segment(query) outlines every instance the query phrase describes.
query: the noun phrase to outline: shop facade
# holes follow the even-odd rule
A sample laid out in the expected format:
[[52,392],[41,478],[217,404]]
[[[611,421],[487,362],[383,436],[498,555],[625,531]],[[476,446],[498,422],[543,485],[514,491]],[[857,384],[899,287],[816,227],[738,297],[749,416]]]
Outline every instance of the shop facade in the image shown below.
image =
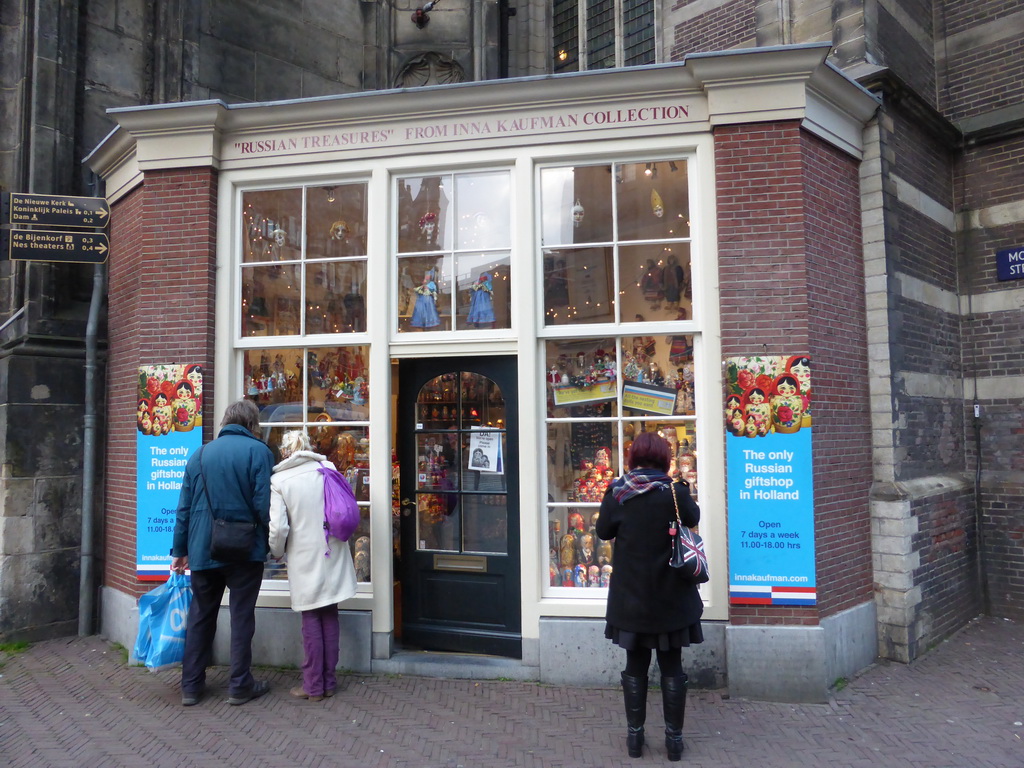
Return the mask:
[[[713,577],[703,588],[706,643],[684,655],[691,680],[746,695],[818,701],[835,680],[870,664],[877,650],[868,504],[871,451],[859,166],[876,100],[826,62],[827,44],[692,56],[674,65],[258,104],[190,103],[112,110],[119,127],[89,156],[112,204],[103,633],[131,648],[137,624],[135,601],[162,569],[167,504],[140,494],[147,457],[169,455],[165,488],[173,497],[174,467],[194,447],[154,424],[152,398],[172,385],[160,408],[186,407],[183,433],[211,440],[226,404],[243,396],[257,401],[269,445],[287,429],[302,428],[351,480],[363,515],[352,541],[360,592],[343,606],[343,667],[366,671],[425,671],[431,662],[421,650],[446,652],[439,673],[520,677],[554,683],[602,684],[616,682],[622,658],[603,636],[606,587],[614,575],[614,552],[591,532],[604,487],[622,472],[630,441],[640,431],[657,430],[673,444],[675,469],[696,490]],[[258,610],[256,661],[294,665],[301,657],[297,616],[288,609],[286,563],[269,566]],[[203,379],[179,402],[173,390],[198,365]],[[762,537],[790,556],[762,557]],[[750,493],[781,506],[750,506]],[[765,577],[776,566],[794,574]]]

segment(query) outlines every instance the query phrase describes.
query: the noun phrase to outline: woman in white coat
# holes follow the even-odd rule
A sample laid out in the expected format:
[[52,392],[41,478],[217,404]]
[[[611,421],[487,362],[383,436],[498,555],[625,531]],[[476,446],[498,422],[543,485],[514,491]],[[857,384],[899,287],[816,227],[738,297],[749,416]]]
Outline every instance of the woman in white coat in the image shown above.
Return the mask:
[[301,613],[304,656],[302,685],[291,689],[291,695],[315,701],[334,695],[337,685],[336,671],[338,663],[340,634],[338,604],[356,593],[356,578],[349,545],[332,537],[329,542],[325,539],[324,516],[324,479],[317,469],[333,466],[324,456],[311,451],[309,439],[302,430],[284,433],[280,448],[283,459],[275,467],[271,478],[270,549],[273,557],[279,558],[286,553],[292,609]]

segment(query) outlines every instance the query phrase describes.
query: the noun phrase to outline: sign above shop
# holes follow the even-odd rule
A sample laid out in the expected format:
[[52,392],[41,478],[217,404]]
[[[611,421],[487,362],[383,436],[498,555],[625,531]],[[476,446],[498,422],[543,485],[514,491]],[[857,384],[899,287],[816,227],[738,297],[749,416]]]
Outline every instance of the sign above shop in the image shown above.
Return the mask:
[[94,229],[105,227],[109,221],[110,209],[105,198],[12,193],[5,193],[3,197],[3,222],[15,225],[51,226]]
[[106,261],[109,248],[109,240],[106,234],[98,232],[89,232],[12,229],[4,232],[7,247],[3,249],[10,260],[65,262],[91,263],[98,264]]
[[997,273],[998,279],[1002,281],[1016,279],[1024,279],[1024,246],[1020,247],[998,251],[996,255]]

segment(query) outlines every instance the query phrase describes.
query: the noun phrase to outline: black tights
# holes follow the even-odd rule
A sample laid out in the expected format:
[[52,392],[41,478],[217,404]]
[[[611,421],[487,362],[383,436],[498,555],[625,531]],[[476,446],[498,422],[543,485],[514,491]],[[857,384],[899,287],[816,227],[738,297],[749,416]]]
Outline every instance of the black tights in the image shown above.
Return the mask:
[[[650,666],[652,650],[645,648],[640,648],[626,651],[626,663],[625,674],[632,677],[646,677]],[[681,656],[682,648],[674,648],[664,651],[656,650],[658,664],[662,677],[678,677],[682,675]]]

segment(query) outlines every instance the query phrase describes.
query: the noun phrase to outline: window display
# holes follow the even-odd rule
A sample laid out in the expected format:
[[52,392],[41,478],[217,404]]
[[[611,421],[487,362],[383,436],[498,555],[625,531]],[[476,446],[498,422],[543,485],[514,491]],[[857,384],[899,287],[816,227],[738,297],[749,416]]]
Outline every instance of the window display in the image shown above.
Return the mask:
[[669,336],[663,342],[652,336],[549,340],[545,346],[547,405],[547,497],[550,587],[607,587],[613,572],[611,543],[598,540],[593,532],[605,492],[611,483],[624,473],[633,437],[641,431],[658,431],[672,446],[671,476],[686,480],[697,498],[696,436],[694,415],[693,335]]
[[243,337],[309,335],[327,333],[366,332],[366,184],[358,183],[276,190],[243,192],[242,228],[244,233],[241,272],[241,332]]
[[[357,578],[361,581],[369,581],[369,408],[370,384],[368,364],[369,347],[364,346],[342,347],[305,347],[247,350],[243,351],[244,391],[259,407],[262,437],[276,454],[284,431],[303,427],[309,436],[313,450],[325,456],[345,475],[360,505],[361,521],[349,541],[356,563]],[[268,564],[266,579],[287,580],[286,562]]]
[[397,314],[399,332],[418,332],[511,328],[510,297],[511,175],[506,171],[400,178],[397,183],[398,225],[398,275]]
[[634,322],[639,315],[650,321],[686,319],[692,311],[692,284],[689,247],[689,197],[687,163],[681,160],[572,167],[545,168],[541,172],[541,214],[545,324],[551,326],[614,322]]

